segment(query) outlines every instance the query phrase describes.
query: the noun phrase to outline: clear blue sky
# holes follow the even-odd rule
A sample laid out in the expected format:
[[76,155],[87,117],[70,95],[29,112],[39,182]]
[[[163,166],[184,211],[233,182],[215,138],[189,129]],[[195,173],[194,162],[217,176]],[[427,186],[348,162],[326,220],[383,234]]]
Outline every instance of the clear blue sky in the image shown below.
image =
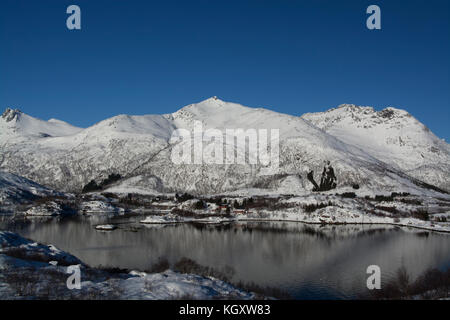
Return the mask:
[[[134,114],[171,113],[180,107],[216,95],[224,100],[257,107],[266,107],[281,112],[297,115],[307,112],[320,111],[345,103],[374,106],[377,110],[389,106],[406,109],[439,136],[450,140],[450,1],[404,1],[346,0],[270,1],[258,0],[162,1],[38,0],[32,1],[0,0],[0,108],[16,107],[31,115],[44,119],[57,118],[85,127],[108,117],[123,113]],[[366,7],[371,4],[380,5],[382,14],[382,30],[372,32],[366,28]],[[79,32],[66,29],[66,7],[71,4],[80,5],[82,13],[82,28]]]

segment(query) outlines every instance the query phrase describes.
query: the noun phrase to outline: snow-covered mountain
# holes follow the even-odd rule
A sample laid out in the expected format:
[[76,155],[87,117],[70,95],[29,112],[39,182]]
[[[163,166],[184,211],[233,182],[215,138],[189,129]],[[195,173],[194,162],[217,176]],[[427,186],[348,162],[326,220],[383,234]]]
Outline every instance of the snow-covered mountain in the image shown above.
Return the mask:
[[[357,184],[363,188],[374,190],[423,192],[423,184],[403,172],[401,167],[382,156],[382,146],[377,154],[357,143],[357,138],[344,139],[313,122],[312,115],[306,115],[302,118],[279,113],[261,108],[250,108],[213,97],[199,103],[189,105],[172,114],[135,116],[121,115],[102,121],[86,129],[80,129],[59,121],[41,121],[16,110],[7,109],[0,121],[0,169],[19,174],[57,190],[78,191],[93,178],[99,181],[111,173],[119,173],[124,179],[115,186],[115,190],[146,190],[150,192],[185,191],[207,194],[232,191],[251,188],[269,189],[292,194],[308,192],[312,189],[305,175],[313,169],[317,179],[325,161],[330,160],[338,178],[338,188],[345,188]],[[178,164],[173,162],[171,156],[175,147],[190,140],[170,140],[175,129],[184,129],[193,133],[190,139],[195,139],[194,127],[199,120],[204,129],[220,129],[223,133],[227,129],[279,129],[280,143],[279,169],[269,175],[260,175],[265,166],[261,164]],[[232,147],[225,150],[226,155],[248,153],[244,146],[233,144],[224,138],[224,144]],[[203,141],[204,150],[211,151],[219,144],[223,148],[221,140]],[[420,177],[423,181],[434,183],[432,170]],[[436,159],[430,159],[430,165],[434,165]],[[446,186],[449,182],[444,180],[441,186]],[[448,145],[442,142],[447,149]]]
[[406,111],[390,107],[377,112],[371,107],[362,107],[346,104],[323,112],[303,114],[302,118],[308,121],[344,142],[359,147],[374,157],[403,171],[411,176],[450,191],[450,145],[437,137],[424,125]]

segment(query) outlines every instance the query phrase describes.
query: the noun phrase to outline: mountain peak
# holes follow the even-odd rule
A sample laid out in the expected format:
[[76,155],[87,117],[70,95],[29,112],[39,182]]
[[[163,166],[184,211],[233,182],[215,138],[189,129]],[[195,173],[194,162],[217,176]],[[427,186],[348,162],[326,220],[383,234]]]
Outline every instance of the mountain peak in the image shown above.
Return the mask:
[[322,129],[330,126],[334,126],[338,123],[347,124],[345,125],[356,124],[362,127],[368,128],[376,126],[392,127],[393,126],[397,127],[416,126],[418,122],[414,117],[405,110],[392,107],[387,107],[378,111],[372,107],[366,106],[359,106],[352,104],[342,104],[337,107],[323,112],[309,113],[302,115],[302,117]]
[[12,109],[8,107],[4,112],[2,115],[2,118],[5,119],[6,122],[9,122],[15,119],[18,119],[20,115],[22,112],[18,109]]
[[410,113],[405,110],[397,108],[391,107],[387,107],[377,112],[377,114],[385,118],[391,118],[394,116],[403,116],[412,117]]
[[222,105],[226,102],[220,99],[216,96],[213,96],[200,102],[197,104],[201,104],[218,105]]
[[334,110],[351,111],[363,111],[370,112],[374,111],[373,107],[367,106],[360,106],[353,104],[341,104],[336,107],[337,108],[332,108],[324,112],[330,112]]
[[54,119],[47,121],[32,117],[18,109],[7,108],[2,114],[2,118],[5,121],[0,121],[1,133],[5,133],[22,136],[35,136],[40,138],[45,137],[49,137],[62,136],[74,134],[82,130],[82,129],[73,126],[63,121]]
[[[321,113],[312,113],[312,115],[317,114],[317,115],[324,114],[334,114],[342,116],[343,115],[348,115],[352,117],[359,117],[360,115],[365,117],[369,117],[372,119],[382,119],[385,121],[390,120],[395,118],[412,117],[407,111],[402,109],[391,107],[387,107],[381,110],[377,111],[373,107],[367,106],[360,106],[352,104],[342,104],[334,108],[333,108]],[[311,114],[307,114],[308,117]]]
[[185,110],[190,110],[194,108],[197,108],[208,109],[212,107],[218,107],[222,106],[227,103],[216,96],[215,96],[208,98],[199,102],[190,104],[183,107],[176,112],[175,113]]
[[351,109],[352,108],[357,108],[357,106],[353,104],[349,104],[346,103],[342,104],[341,104],[337,106],[337,109],[342,109],[347,108]]

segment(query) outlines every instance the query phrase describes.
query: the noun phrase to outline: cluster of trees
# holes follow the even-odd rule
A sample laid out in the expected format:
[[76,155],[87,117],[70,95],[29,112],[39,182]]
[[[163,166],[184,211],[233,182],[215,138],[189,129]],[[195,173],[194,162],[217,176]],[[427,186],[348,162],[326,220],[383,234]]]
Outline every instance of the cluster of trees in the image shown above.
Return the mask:
[[176,201],[179,202],[185,202],[185,201],[193,199],[194,197],[193,195],[186,193],[180,194],[176,193],[175,196]]
[[206,208],[206,204],[203,200],[199,200],[195,203],[194,208],[200,210]]
[[241,203],[240,203],[236,200],[234,200],[233,207],[236,209],[245,209],[249,207],[253,204],[253,199],[251,198],[247,199],[243,199]]
[[98,184],[97,184],[95,180],[92,180],[87,184],[83,187],[82,192],[84,193],[102,190],[104,187],[108,185],[121,179],[122,178],[120,174],[111,173],[107,178],[103,180]]

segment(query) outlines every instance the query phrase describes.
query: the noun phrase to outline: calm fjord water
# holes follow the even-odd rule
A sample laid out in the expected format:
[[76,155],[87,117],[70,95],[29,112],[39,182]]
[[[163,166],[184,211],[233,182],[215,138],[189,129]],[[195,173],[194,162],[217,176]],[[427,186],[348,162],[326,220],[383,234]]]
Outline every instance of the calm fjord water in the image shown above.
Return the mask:
[[[78,257],[91,266],[111,266],[130,269],[145,270],[163,258],[168,260],[172,265],[185,256],[202,265],[220,269],[233,270],[232,281],[254,282],[259,285],[281,288],[296,299],[339,299],[358,298],[369,292],[366,286],[366,270],[369,265],[375,264],[380,266],[382,274],[382,284],[394,276],[399,267],[404,266],[413,279],[428,268],[433,267],[444,269],[450,266],[450,235],[383,225],[312,225],[288,222],[270,222],[262,223],[250,222],[221,225],[197,225],[189,224],[167,225],[140,225],[141,216],[128,218],[88,217],[38,219],[14,221],[4,219],[0,224],[0,229],[13,231],[33,240],[54,245]],[[94,229],[94,225],[108,222],[116,223],[119,228],[111,232],[101,232]]]

